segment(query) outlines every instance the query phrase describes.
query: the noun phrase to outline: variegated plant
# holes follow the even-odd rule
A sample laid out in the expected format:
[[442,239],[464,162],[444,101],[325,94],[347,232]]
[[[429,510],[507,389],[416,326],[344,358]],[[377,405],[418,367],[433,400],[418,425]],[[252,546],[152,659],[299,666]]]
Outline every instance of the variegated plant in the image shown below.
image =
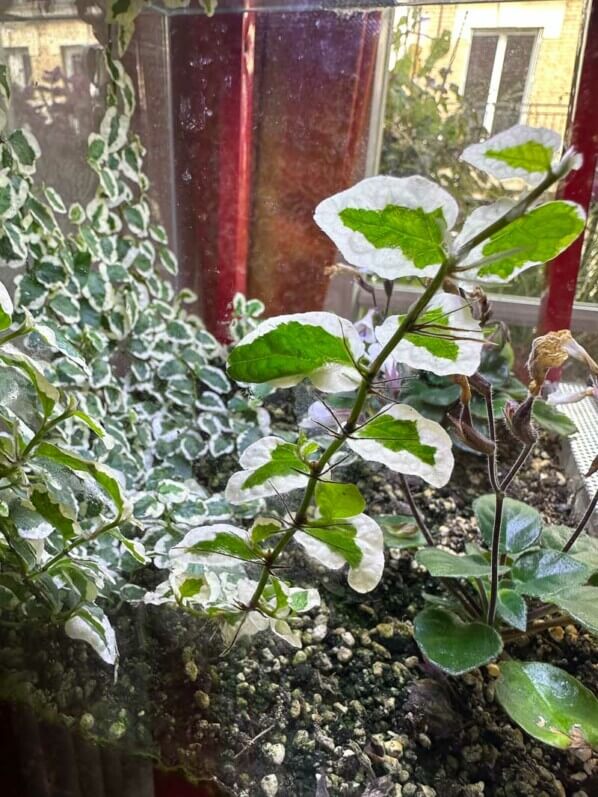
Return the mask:
[[[47,185],[40,191],[34,177],[40,148],[27,128],[9,134],[0,192],[0,264],[20,270],[16,278],[15,307],[28,310],[67,349],[80,352],[87,366],[86,370],[66,355],[53,358],[53,382],[74,395],[88,414],[103,423],[113,442],[111,448],[80,425],[67,424],[70,445],[122,472],[135,501],[135,515],[144,522],[148,542],[162,550],[185,534],[184,513],[196,523],[201,511],[215,519],[225,514],[221,500],[207,500],[210,492],[196,482],[196,463],[207,458],[212,460],[241,450],[269,430],[269,417],[258,399],[234,391],[224,369],[226,350],[185,307],[196,298],[190,290],[175,291],[177,263],[162,226],[152,221],[148,180],[143,171],[144,148],[130,126],[135,104],[134,87],[120,62],[106,57],[109,81],[106,108],[98,133],[90,134],[87,163],[97,176],[97,195],[84,207],[76,203],[67,208],[58,193]],[[234,298],[231,336],[239,338],[255,325],[264,305],[239,295]],[[186,499],[171,500],[168,484],[185,482]]]
[[[5,327],[13,315],[20,322],[25,350],[20,356],[40,359],[37,367],[56,396],[68,396],[72,411],[60,413],[60,433],[72,456],[92,460],[99,467],[117,470],[134,510],[134,519],[119,518],[120,542],[90,534],[88,547],[76,553],[102,563],[102,578],[120,598],[142,599],[144,590],[127,583],[124,575],[135,561],[142,566],[148,561],[139,536],[160,561],[163,554],[197,523],[230,518],[232,508],[196,480],[195,463],[241,450],[269,430],[269,418],[260,401],[233,390],[223,367],[226,350],[184,306],[195,298],[189,291],[176,292],[172,282],[177,266],[162,226],[152,223],[147,179],[143,172],[143,146],[129,128],[135,102],[133,86],[120,63],[108,58],[108,104],[98,133],[90,135],[87,160],[99,180],[96,195],[85,208],[76,203],[68,209],[55,189],[35,183],[40,147],[28,128],[0,134],[0,264],[16,270],[15,310],[5,287],[0,285],[0,321]],[[237,295],[234,299],[231,337],[241,337],[255,326],[264,305]],[[6,66],[0,68],[0,121],[6,122],[10,88]],[[11,391],[7,375],[3,391]]]
[[[507,641],[554,625],[573,622],[598,632],[597,587],[588,584],[598,567],[598,547],[586,536],[583,547],[575,548],[593,506],[575,530],[544,528],[538,511],[506,497],[506,492],[536,442],[530,413],[549,369],[572,355],[581,359],[595,376],[598,367],[565,331],[536,339],[529,363],[529,397],[519,405],[508,403],[504,417],[523,450],[503,479],[499,479],[492,386],[478,373],[484,334],[476,309],[484,294],[471,283],[507,282],[525,269],[550,260],[569,246],[584,229],[584,211],[573,202],[541,200],[545,190],[578,166],[580,158],[571,150],[559,159],[560,141],[549,131],[517,126],[465,151],[463,157],[501,179],[519,178],[533,187],[518,200],[477,208],[455,235],[458,207],[448,192],[423,177],[373,177],[319,204],[314,218],[353,267],[391,282],[419,276],[424,290],[404,316],[389,316],[374,326],[374,338],[367,346],[354,323],[328,312],[310,312],[269,318],[237,343],[228,360],[228,375],[242,385],[290,388],[306,380],[321,396],[308,425],[317,432],[293,442],[269,435],[247,447],[225,493],[229,502],[257,510],[252,526],[199,525],[170,551],[170,577],[151,598],[221,615],[226,639],[271,628],[294,645],[300,642],[292,627],[292,616],[318,602],[313,590],[293,591],[279,566],[293,541],[324,568],[346,569],[350,587],[364,594],[374,589],[382,576],[384,561],[384,522],[366,514],[365,500],[356,486],[336,479],[348,454],[384,465],[399,474],[418,532],[395,536],[397,546],[417,548],[416,560],[448,589],[445,599],[422,610],[414,620],[414,636],[425,658],[447,673],[455,676],[499,658]],[[418,477],[436,488],[447,484],[453,468],[452,440],[442,426],[386,393],[387,378],[395,383],[397,368],[405,364],[455,379],[462,395],[453,422],[460,437],[487,456],[492,492],[474,505],[482,537],[461,554],[437,547],[412,495],[407,477]],[[598,701],[566,673],[542,664],[529,665],[508,661],[499,684],[498,697],[512,716],[538,738],[561,747],[598,744]],[[482,396],[487,409],[487,433],[473,427],[470,410],[472,391]],[[343,393],[345,406],[338,414],[328,402]]]

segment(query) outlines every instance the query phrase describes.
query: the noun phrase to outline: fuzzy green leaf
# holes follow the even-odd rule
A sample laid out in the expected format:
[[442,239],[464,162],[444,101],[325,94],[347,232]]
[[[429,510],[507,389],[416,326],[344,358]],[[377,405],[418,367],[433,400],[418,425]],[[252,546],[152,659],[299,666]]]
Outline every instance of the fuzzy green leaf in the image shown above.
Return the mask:
[[[520,553],[536,543],[540,536],[542,529],[542,520],[540,514],[530,506],[514,499],[505,498],[503,504],[500,548],[501,552],[514,553]],[[488,494],[480,497],[474,501],[473,507],[482,536],[487,545],[491,546],[496,502],[495,496]]]
[[563,749],[598,746],[598,699],[576,679],[564,671],[550,664],[535,662],[520,663],[514,660],[501,663],[501,675],[496,686],[496,697],[508,715],[530,735],[551,746]]
[[512,570],[512,577],[515,582],[515,588],[519,593],[546,599],[553,593],[571,586],[584,583],[590,575],[590,571],[586,565],[574,559],[567,554],[551,550],[540,550],[524,553],[514,564]]
[[[416,554],[416,561],[422,565],[435,577],[458,578],[482,578],[490,575],[490,564],[478,555],[460,555],[444,550],[432,547],[419,550]],[[500,574],[508,573],[508,567],[502,566],[498,569]]]
[[415,640],[426,658],[445,672],[451,675],[459,675],[481,666],[496,658],[502,652],[502,639],[494,628],[481,622],[463,622],[454,614],[442,608],[432,607],[423,610],[415,617],[414,628]]

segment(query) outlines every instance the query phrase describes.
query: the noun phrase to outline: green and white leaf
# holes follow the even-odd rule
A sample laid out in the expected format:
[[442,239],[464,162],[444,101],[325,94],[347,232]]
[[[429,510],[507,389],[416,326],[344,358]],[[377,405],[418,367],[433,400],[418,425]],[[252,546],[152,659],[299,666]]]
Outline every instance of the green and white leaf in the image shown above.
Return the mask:
[[[462,279],[494,284],[505,284],[529,268],[546,263],[568,248],[581,234],[585,225],[585,211],[574,202],[559,200],[536,206],[510,223],[473,249],[462,262],[463,267],[489,257],[492,261],[461,273]],[[461,231],[455,242],[456,249],[501,217],[513,206],[510,200],[503,199],[493,204],[478,208],[467,218]]]
[[519,662],[512,660],[501,663],[501,676],[496,683],[496,697],[506,713],[530,735],[549,745],[562,749],[575,748],[598,748],[598,700],[594,694],[568,673],[550,664],[538,662]]
[[378,176],[363,180],[351,188],[322,201],[316,209],[314,217],[316,222],[333,241],[348,262],[385,279],[393,279],[409,276],[432,277],[446,257],[446,235],[455,223],[458,213],[457,203],[444,189],[424,177],[416,176],[401,178]]
[[102,660],[109,664],[114,665],[118,657],[118,649],[114,630],[104,612],[94,604],[84,604],[65,622],[65,633],[72,639],[83,641],[90,645]]
[[12,301],[8,292],[2,282],[0,282],[0,330],[6,329],[12,323],[12,315],[14,310]]
[[327,392],[340,392],[354,389],[361,379],[355,364],[364,354],[364,345],[357,331],[352,323],[331,313],[323,312],[309,312],[298,314],[277,316],[261,323],[235,346],[230,354],[227,365],[229,377],[243,384],[268,383],[280,387],[292,387],[308,377],[317,389]]
[[482,622],[463,622],[453,613],[438,607],[431,607],[423,610],[416,617],[414,623],[414,637],[421,651],[426,658],[446,673],[456,676],[477,668],[495,659],[502,651],[503,645],[501,637],[495,629]]
[[34,173],[36,168],[36,162],[42,154],[37,140],[31,131],[26,128],[19,128],[12,132],[8,138],[12,152],[19,165],[21,172],[28,175]]
[[294,539],[303,547],[310,556],[329,569],[337,570],[348,564],[348,583],[356,592],[365,593],[374,589],[381,579],[384,567],[384,541],[382,531],[377,523],[367,515],[361,514],[348,519],[324,520],[305,525],[302,531],[296,532]]
[[433,486],[438,487],[444,486],[449,480],[454,464],[451,439],[447,433],[438,423],[426,419],[410,406],[393,404],[387,406],[376,416],[355,431],[348,441],[348,446],[363,459],[379,462],[399,473],[419,476]]
[[251,544],[246,530],[229,524],[223,523],[199,527],[188,532],[178,544],[172,547],[169,554],[171,566],[175,572],[184,572],[192,565],[199,565],[211,568],[228,568],[239,569],[240,562],[247,561],[258,561],[259,557]]
[[461,159],[500,180],[518,178],[532,185],[539,183],[546,175],[557,161],[561,146],[561,138],[557,132],[544,128],[535,128],[524,125],[517,125],[500,132],[483,142],[468,146],[461,155]]
[[[395,348],[390,356],[395,362],[406,364],[413,368],[429,371],[440,376],[456,374],[471,376],[478,370],[484,337],[479,324],[474,318],[466,302],[458,295],[440,292],[433,298],[425,312],[418,317],[417,324],[421,331],[408,332]],[[375,335],[382,347],[388,344],[405,316],[388,316],[383,323],[375,329]]]
[[232,475],[228,482],[225,492],[226,500],[234,506],[248,501],[288,492],[306,486],[309,476],[309,468],[301,459],[296,445],[274,436],[269,436],[261,439],[247,447],[241,455],[239,461],[243,470]]

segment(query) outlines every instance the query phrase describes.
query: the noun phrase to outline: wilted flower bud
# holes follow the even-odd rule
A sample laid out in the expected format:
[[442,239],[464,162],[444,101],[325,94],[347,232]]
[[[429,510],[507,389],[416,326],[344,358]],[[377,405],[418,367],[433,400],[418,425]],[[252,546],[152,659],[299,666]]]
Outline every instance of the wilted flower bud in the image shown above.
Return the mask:
[[531,379],[529,390],[535,396],[539,395],[549,369],[562,366],[570,356],[584,363],[593,374],[598,374],[598,366],[583,347],[575,341],[569,330],[554,331],[534,339],[528,360],[527,366]]
[[451,424],[458,438],[473,450],[488,456],[494,454],[496,446],[494,442],[476,429],[473,423],[469,409],[467,405],[461,405],[461,410],[458,418],[448,413],[447,417]]
[[477,371],[475,374],[469,377],[469,382],[472,387],[481,395],[485,397],[490,397],[492,388],[490,382]]
[[503,412],[507,425],[514,437],[527,445],[533,444],[537,440],[537,435],[533,425],[532,418],[533,403],[535,396],[530,394],[527,399],[520,404],[516,401],[511,399],[507,400]]

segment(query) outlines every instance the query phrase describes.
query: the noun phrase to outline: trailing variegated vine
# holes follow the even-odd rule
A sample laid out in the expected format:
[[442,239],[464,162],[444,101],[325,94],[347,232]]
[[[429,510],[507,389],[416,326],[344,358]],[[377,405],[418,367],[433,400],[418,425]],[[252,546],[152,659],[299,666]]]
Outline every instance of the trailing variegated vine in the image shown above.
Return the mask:
[[[40,359],[51,389],[71,398],[79,409],[61,416],[60,432],[73,456],[91,458],[99,466],[117,470],[134,508],[134,520],[121,519],[121,531],[136,542],[113,546],[92,534],[87,554],[103,561],[107,582],[121,598],[141,599],[144,590],[127,584],[122,572],[149,561],[137,540],[141,536],[160,564],[161,556],[197,523],[230,518],[231,510],[222,497],[212,494],[197,481],[196,463],[240,451],[269,430],[269,416],[259,400],[233,390],[224,370],[225,349],[205,328],[200,319],[184,307],[195,298],[190,291],[176,292],[171,281],[176,272],[176,260],[162,226],[152,222],[147,179],[143,172],[143,146],[129,128],[135,102],[133,86],[120,63],[107,58],[109,81],[107,107],[98,133],[90,135],[87,160],[99,180],[96,196],[84,207],[76,203],[67,208],[56,190],[34,182],[40,147],[28,128],[0,134],[0,264],[17,270],[14,312],[7,290],[2,286],[0,322],[15,316],[24,326],[33,316],[36,328],[24,341],[29,355]],[[238,339],[254,327],[264,308],[261,302],[234,296],[231,338]],[[10,93],[7,69],[0,66],[0,111],[7,110]]]
[[[148,180],[143,171],[144,148],[130,126],[136,100],[133,85],[120,62],[106,58],[108,72],[107,107],[98,132],[90,134],[87,161],[99,180],[95,197],[84,207],[76,203],[67,208],[57,192],[46,185],[41,192],[35,182],[35,166],[40,153],[36,139],[25,129],[10,133],[5,158],[6,201],[1,207],[0,257],[2,264],[25,270],[16,277],[16,308],[25,308],[49,329],[63,346],[80,352],[89,369],[85,370],[64,355],[53,360],[55,383],[76,395],[87,414],[103,422],[113,444],[109,447],[82,428],[74,425],[69,443],[80,451],[91,451],[97,459],[124,473],[127,489],[135,491],[135,515],[144,521],[152,543],[163,549],[184,533],[185,519],[226,515],[221,499],[209,500],[209,493],[196,482],[195,464],[207,457],[215,459],[242,449],[269,430],[269,417],[258,399],[234,391],[223,367],[226,350],[185,306],[197,299],[190,290],[176,291],[172,283],[178,267],[163,227],[152,220]],[[255,325],[264,305],[239,295],[233,300],[232,338],[243,335]],[[184,491],[169,485],[185,483]]]
[[[598,545],[588,537],[576,548],[596,500],[575,530],[544,526],[539,512],[505,495],[536,441],[531,412],[549,370],[573,356],[585,363],[592,379],[598,374],[598,366],[565,330],[536,339],[528,363],[530,378],[526,400],[506,404],[505,421],[523,450],[504,477],[499,477],[492,386],[479,372],[482,345],[486,340],[481,321],[486,300],[482,290],[471,283],[506,283],[525,269],[546,262],[566,249],[584,230],[584,211],[572,202],[541,200],[545,190],[580,164],[574,151],[558,158],[559,139],[549,131],[517,126],[465,151],[463,157],[501,179],[521,178],[534,187],[515,202],[502,201],[476,209],[455,234],[458,206],[448,192],[423,177],[371,177],[319,204],[314,218],[352,266],[390,282],[419,276],[424,289],[405,315],[376,319],[368,342],[351,321],[323,311],[271,317],[239,340],[228,358],[228,376],[243,386],[289,388],[306,381],[319,393],[295,442],[269,434],[246,448],[225,492],[229,503],[258,510],[250,528],[227,524],[199,525],[170,551],[170,577],[149,599],[219,614],[227,641],[270,628],[297,646],[292,617],[318,603],[316,591],[287,584],[280,566],[292,543],[325,569],[346,570],[349,585],[360,594],[372,591],[384,573],[384,531],[391,540],[397,524],[368,515],[365,499],[357,487],[340,479],[347,456],[378,463],[399,474],[418,533],[395,537],[397,546],[417,549],[416,560],[449,591],[441,606],[433,602],[415,617],[413,634],[424,657],[447,674],[456,676],[499,658],[507,641],[558,624],[573,622],[598,632],[598,588],[589,582],[598,569]],[[487,457],[492,493],[474,503],[481,539],[460,554],[438,547],[413,497],[408,479],[418,478],[435,488],[448,483],[454,464],[451,439],[443,427],[401,401],[401,369],[405,365],[455,380],[460,398],[452,414],[453,428],[465,443]],[[506,710],[532,734],[556,746],[590,746],[598,743],[598,701],[566,673],[542,664],[523,665],[509,660],[499,683],[498,696]],[[470,404],[476,392],[486,404],[487,432],[473,426]]]

